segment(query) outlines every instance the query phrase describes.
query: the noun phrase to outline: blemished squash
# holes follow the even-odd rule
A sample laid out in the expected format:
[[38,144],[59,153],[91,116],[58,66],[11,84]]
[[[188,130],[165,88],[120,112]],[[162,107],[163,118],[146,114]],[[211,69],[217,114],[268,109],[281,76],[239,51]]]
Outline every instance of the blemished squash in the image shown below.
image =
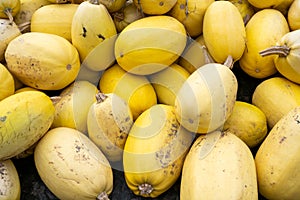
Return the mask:
[[19,12],[20,8],[20,0],[1,0],[0,3],[0,18],[7,18],[11,21],[9,22],[13,22],[14,19],[12,18]]
[[245,49],[246,45],[246,34],[244,22],[242,17],[239,11],[236,6],[232,3],[228,1],[215,1],[208,7],[205,13],[203,21],[203,35],[206,46],[210,54],[214,60],[218,63],[224,63],[228,56],[232,57],[234,62],[238,61],[241,57]]
[[76,129],[85,134],[87,134],[87,117],[90,106],[96,101],[95,95],[98,93],[98,88],[90,82],[86,81],[76,81],[63,89],[58,97],[59,97],[58,101],[55,104],[55,116],[51,127],[53,128],[62,126]]
[[95,144],[85,135],[79,131],[71,128],[63,127],[58,127],[48,131],[38,143],[34,151],[34,162],[38,173],[42,180],[51,192],[59,199],[77,199],[84,200],[107,199],[113,188],[113,178],[112,169],[107,159]]
[[128,187],[135,195],[154,198],[160,195],[171,187],[180,176],[183,162],[195,135],[182,127],[176,119],[173,106],[162,104],[157,104],[146,110],[137,118],[132,127],[125,143],[123,157],[123,163],[125,179]]
[[249,75],[255,78],[265,78],[269,77],[277,72],[276,68],[273,61],[275,56],[262,57],[259,52],[270,46],[275,45],[282,36],[289,32],[289,27],[286,19],[283,14],[279,11],[275,9],[262,9],[254,14],[247,23],[246,28],[246,48],[243,55],[239,61],[239,64],[242,70]]
[[168,14],[178,20],[184,25],[189,36],[193,37],[197,37],[202,34],[203,28],[203,21],[204,15],[206,11],[210,4],[214,2],[214,0],[177,0],[175,5],[172,8]]
[[102,93],[114,93],[125,100],[129,106],[131,110],[134,120],[143,112],[149,108],[157,103],[157,96],[154,89],[152,85],[146,76],[140,75],[135,75],[127,72],[121,68],[118,64],[114,64],[114,65],[104,71],[100,79],[99,84],[99,88]]
[[260,145],[255,157],[255,162],[257,169],[257,181],[260,194],[268,199],[281,200],[295,200],[299,199],[300,193],[300,174],[299,170],[300,158],[300,147],[299,143],[300,137],[300,128],[299,124],[300,114],[300,107],[297,106],[284,115],[274,126],[270,131],[261,145]]
[[262,110],[253,104],[241,101],[236,101],[232,112],[228,119],[225,121],[223,129],[224,131],[228,131],[237,136],[251,148],[258,146],[264,139],[268,132],[267,120],[265,115]]
[[149,15],[162,15],[167,13],[170,11],[177,1],[178,0],[133,0],[133,1],[136,6],[141,12],[146,14]]
[[240,138],[228,131],[223,132],[219,131],[215,131],[206,135],[200,135],[193,144],[187,155],[183,165],[180,190],[180,200],[203,200],[214,199],[231,200],[235,199],[244,200],[258,200],[258,195],[257,180],[255,164],[253,156],[249,148]]
[[10,159],[6,159],[8,160],[0,161],[0,187],[1,188],[0,197],[1,200],[20,200],[21,194],[21,186],[18,172],[12,160]]
[[39,91],[28,91],[14,94],[0,101],[0,131],[2,139],[0,143],[0,160],[4,160],[13,157],[22,152],[28,148],[40,139],[48,130],[53,122],[55,109],[50,97],[43,92]]
[[71,42],[71,29],[73,17],[79,5],[77,4],[49,4],[51,5],[47,5],[43,6],[35,11],[32,15],[30,23],[30,30],[33,32],[41,32],[55,34],[65,38]]
[[181,125],[190,131],[204,134],[215,130],[221,128],[228,117],[232,113],[236,99],[238,85],[236,77],[229,67],[218,63],[209,63],[199,68],[190,75],[182,85],[177,94],[174,105],[176,116]]
[[287,17],[288,23],[291,30],[295,30],[300,29],[300,11],[299,13],[300,5],[300,0],[294,0],[292,4],[291,5],[288,10]]
[[300,86],[297,84],[283,77],[274,77],[265,80],[258,85],[255,89],[252,96],[252,104],[256,106],[263,111],[267,118],[268,126],[270,129],[288,112],[292,109],[300,104]]
[[1,79],[0,86],[0,101],[9,96],[15,93],[15,88],[14,79],[12,75],[4,65],[0,63],[0,81]]
[[173,17],[165,15],[160,15],[156,16],[148,16],[135,21],[130,24],[120,32],[115,42],[115,47],[114,51],[117,63],[127,72],[139,75],[148,75],[164,69],[176,61],[180,56],[186,45],[186,32],[183,24]]
[[[79,53],[81,62],[83,62],[88,55],[93,50],[98,46],[97,53],[97,66],[87,66],[96,71],[103,70],[110,66],[115,59],[113,52],[114,39],[110,39],[117,34],[116,28],[112,18],[106,7],[97,0],[90,0],[80,3],[74,15],[72,20],[71,33],[71,38],[72,43],[77,49]],[[103,43],[108,44],[103,50],[101,45]]]
[[14,38],[8,45],[5,54],[5,59],[7,63],[7,67],[14,76],[26,85],[37,89],[46,90],[58,90],[64,88],[75,80],[80,68],[80,62],[78,52],[74,46],[69,41],[62,37],[54,34],[35,32],[28,32]]
[[113,93],[106,94],[99,92],[96,96],[97,101],[93,103],[90,107],[87,118],[88,137],[96,144],[110,162],[122,161],[124,145],[128,134],[130,130],[133,123],[133,119],[131,111],[129,106],[124,99]]
[[263,56],[275,55],[274,62],[276,68],[280,74],[281,74],[288,79],[298,84],[300,84],[300,30],[294,30],[296,31],[291,31],[286,34],[277,42],[275,46],[270,47],[258,53]]

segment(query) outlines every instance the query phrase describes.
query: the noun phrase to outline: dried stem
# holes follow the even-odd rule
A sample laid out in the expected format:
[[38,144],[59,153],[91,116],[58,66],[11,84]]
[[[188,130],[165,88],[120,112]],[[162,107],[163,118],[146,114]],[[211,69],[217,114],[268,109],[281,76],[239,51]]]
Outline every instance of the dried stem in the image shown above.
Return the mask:
[[232,69],[234,64],[233,58],[230,54],[226,59],[224,63],[224,65],[230,68],[231,69]]
[[104,101],[108,96],[101,92],[100,92],[96,94],[96,99],[97,103],[100,103]]
[[51,101],[52,101],[53,105],[55,105],[61,100],[61,96],[52,96],[54,97],[50,97]]
[[290,52],[290,48],[288,46],[284,45],[282,46],[276,46],[270,47],[266,49],[259,52],[260,55],[264,57],[264,56],[275,55],[284,56],[284,57],[288,56]]
[[5,7],[4,12],[7,16],[9,19],[10,23],[13,23],[13,19],[14,21],[12,14],[12,9],[10,8],[6,8]]
[[100,193],[97,197],[96,200],[109,200],[109,198],[106,192],[104,192]]
[[140,194],[144,196],[146,195],[146,196],[150,195],[153,190],[153,189],[152,185],[151,185],[147,183],[144,183],[140,185],[139,184],[138,188],[140,192]]
[[19,23],[18,27],[20,31],[21,32],[22,32],[28,28],[29,28],[31,23],[29,22],[24,22],[20,24]]

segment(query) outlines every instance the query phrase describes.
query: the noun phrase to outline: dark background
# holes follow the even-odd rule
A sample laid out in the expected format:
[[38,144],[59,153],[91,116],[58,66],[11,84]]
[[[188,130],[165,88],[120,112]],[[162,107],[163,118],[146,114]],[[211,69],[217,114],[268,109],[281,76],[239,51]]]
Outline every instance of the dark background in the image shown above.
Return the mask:
[[[58,200],[47,188],[41,180],[36,170],[34,163],[33,156],[30,156],[26,158],[16,159],[12,159],[18,171],[21,185],[21,200]],[[251,103],[252,95],[256,87],[264,79],[256,79],[251,77],[246,74],[240,69],[238,65],[235,65],[232,69],[236,76],[238,80],[238,91],[237,100],[243,101]],[[114,185],[112,194],[109,196],[111,200],[142,200],[147,199],[135,195],[130,191],[125,182],[123,174],[121,171],[113,170],[114,180]],[[176,183],[166,192],[157,198],[153,198],[156,200],[179,200],[180,184],[180,176]],[[251,149],[254,156],[257,150],[258,149]],[[264,198],[260,196],[259,199],[263,200]]]

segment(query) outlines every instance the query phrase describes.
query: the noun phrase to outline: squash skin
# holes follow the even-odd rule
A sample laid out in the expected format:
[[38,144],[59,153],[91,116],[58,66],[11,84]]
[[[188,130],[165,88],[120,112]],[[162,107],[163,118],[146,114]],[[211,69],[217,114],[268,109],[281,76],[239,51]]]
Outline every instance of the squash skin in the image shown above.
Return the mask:
[[281,200],[294,200],[299,199],[300,193],[300,175],[299,171],[300,159],[300,148],[299,144],[300,136],[300,128],[299,124],[300,114],[300,107],[298,106],[291,110],[279,120],[271,130],[259,148],[255,157],[255,161],[257,168],[257,177],[259,192],[268,199]]
[[0,161],[0,173],[1,171],[0,178],[0,199],[3,200],[20,200],[21,194],[21,189],[19,176],[15,166],[11,159],[6,159],[8,160]]
[[289,9],[287,15],[287,19],[291,30],[295,30],[300,29],[300,16],[299,12],[300,6],[300,0],[294,0]]
[[98,195],[103,194],[109,195],[111,193],[113,184],[113,176],[111,167],[107,159],[94,143],[85,135],[77,130],[65,127],[60,127],[49,130],[38,143],[34,152],[34,160],[38,173],[45,184],[59,199],[72,200],[95,200]]
[[58,90],[65,87],[75,80],[80,69],[80,62],[78,53],[76,49],[69,41],[62,37],[53,34],[34,32],[28,32],[17,37],[12,40],[7,47],[5,54],[5,60],[6,60],[8,69],[23,83],[28,86],[38,89],[45,90]]
[[118,64],[127,72],[139,75],[149,75],[164,69],[173,63],[179,58],[185,47],[186,43],[186,32],[183,24],[173,17],[164,15],[158,16],[150,16],[139,19],[133,22],[123,29],[116,40],[114,53]]
[[246,48],[243,55],[239,61],[239,64],[242,70],[249,75],[255,78],[265,78],[275,74],[277,71],[273,60],[275,56],[262,57],[259,53],[262,50],[273,45],[275,45],[282,36],[289,32],[289,27],[286,19],[281,12],[275,9],[264,9],[257,12],[251,17],[246,26],[246,37],[247,39]]
[[174,104],[176,116],[181,125],[190,131],[204,134],[222,128],[223,124],[232,112],[236,99],[238,83],[236,78],[232,71],[226,65],[215,63],[210,63],[199,68],[190,75],[179,90]]
[[252,98],[252,104],[256,106],[262,110],[265,114],[267,119],[268,126],[270,129],[288,112],[292,109],[300,104],[300,87],[298,84],[294,83],[283,77],[274,77],[266,80],[260,83],[256,88],[253,93]]
[[248,0],[250,4],[257,8],[262,9],[264,9],[278,6],[283,2],[285,1],[283,0]]
[[133,0],[133,2],[140,11],[148,15],[162,15],[168,13],[176,3],[178,1],[176,0]]
[[[0,5],[0,18],[8,18],[12,21],[14,16],[19,12],[21,4],[20,5],[20,0],[1,0]],[[6,11],[7,12],[8,10],[9,14],[7,15]]]
[[15,88],[14,79],[12,75],[5,66],[0,63],[0,81],[1,79],[0,88],[0,101],[9,96],[15,93]]
[[[173,106],[161,104],[157,104],[142,113],[134,123],[129,133],[124,147],[123,162],[125,179],[128,186],[136,195],[153,198],[159,196],[173,185],[178,178],[181,172],[183,162],[186,154],[192,142],[194,135],[179,125],[176,119]],[[142,186],[146,184],[150,185],[153,190],[142,192]]]
[[[181,181],[180,196],[180,200],[200,200],[215,199],[230,200],[234,199],[247,200],[251,199],[253,200],[258,199],[257,181],[255,164],[253,156],[250,150],[246,144],[236,136],[228,131],[224,132],[217,131],[204,135],[200,135],[193,144],[187,155],[183,165]],[[205,147],[211,147],[208,149]],[[213,141],[214,143],[209,143]]]
[[246,32],[244,22],[242,17],[237,7],[232,3],[228,1],[215,1],[208,7],[205,13],[203,21],[203,35],[206,46],[210,54],[214,60],[218,63],[224,63],[228,56],[232,56],[234,62],[240,59],[243,54],[244,50],[246,46]]
[[53,122],[55,110],[51,100],[45,93],[38,91],[27,91],[25,92],[18,93],[10,96],[1,101],[0,102],[0,130],[2,138],[0,145],[0,160],[3,160],[14,157],[28,148],[40,139],[48,130]]

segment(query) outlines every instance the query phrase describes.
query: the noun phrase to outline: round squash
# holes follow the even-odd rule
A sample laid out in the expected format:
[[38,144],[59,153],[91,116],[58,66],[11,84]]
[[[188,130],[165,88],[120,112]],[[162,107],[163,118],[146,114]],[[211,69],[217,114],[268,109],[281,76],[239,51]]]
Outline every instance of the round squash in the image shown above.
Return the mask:
[[13,77],[6,67],[0,63],[0,81],[1,79],[0,86],[0,101],[9,96],[13,94],[14,94],[15,90],[14,78]]
[[205,13],[203,21],[203,35],[206,46],[210,54],[217,63],[224,63],[228,56],[232,57],[234,62],[240,59],[243,53],[246,46],[246,34],[245,27],[242,16],[236,6],[228,1],[215,1],[208,7]]
[[38,91],[28,91],[14,94],[0,101],[0,130],[2,138],[0,145],[0,160],[7,159],[13,157],[22,152],[31,146],[41,138],[48,130],[53,122],[55,109],[51,100],[45,93]]
[[284,35],[289,32],[288,24],[286,19],[281,12],[275,9],[264,9],[255,13],[248,22],[246,26],[246,44],[247,48],[245,50],[243,55],[239,61],[239,64],[242,70],[249,75],[255,78],[266,78],[272,75],[274,75],[277,71],[273,61],[275,56],[263,57],[258,53],[266,48],[276,44],[280,39]]
[[157,96],[154,89],[152,85],[149,81],[146,76],[140,75],[136,75],[129,73],[123,70],[117,63],[104,71],[100,79],[99,84],[100,91],[103,93],[114,93],[126,101],[128,104],[132,113],[134,120],[143,112],[147,109],[156,104],[157,104]]
[[267,118],[268,126],[270,129],[288,112],[292,109],[300,104],[300,86],[297,84],[283,77],[274,77],[265,80],[258,85],[255,89],[253,93],[252,100],[252,104],[256,106],[264,112]]
[[235,135],[228,131],[224,132],[217,131],[204,135],[200,135],[193,144],[187,155],[183,165],[180,192],[180,200],[201,200],[214,199],[231,200],[235,199],[248,200],[257,200],[258,198],[257,180],[255,164],[253,156],[247,145]]
[[125,70],[131,73],[141,75],[146,75],[154,73],[166,68],[178,59],[185,47],[186,43],[186,32],[183,24],[171,16],[162,15],[160,16],[151,16],[142,18],[131,23],[120,33],[115,42],[115,49],[114,51],[117,63]]
[[275,66],[279,73],[280,73],[285,77],[290,80],[299,84],[300,84],[300,30],[294,30],[296,31],[291,31],[285,34],[276,44],[276,46],[270,47],[258,53],[263,56],[276,55],[274,59],[274,62]]
[[299,13],[300,5],[300,0],[294,0],[290,7],[289,8],[287,15],[287,18],[289,26],[291,30],[295,30],[300,29],[300,11]]
[[20,181],[19,177],[18,172],[14,164],[11,159],[7,159],[3,161],[0,161],[0,199],[3,200],[20,200],[21,194],[21,190]]
[[53,34],[34,32],[28,32],[17,37],[12,40],[7,47],[5,54],[5,60],[6,60],[8,69],[23,83],[28,86],[38,89],[45,90],[58,90],[64,88],[75,80],[80,68],[80,62],[78,53],[76,49],[69,41],[62,37]]
[[11,21],[9,22],[13,22],[14,19],[12,18],[19,12],[20,8],[20,0],[1,0],[0,3],[0,18],[7,18]]
[[169,67],[163,70],[153,74],[148,77],[148,78],[150,82],[153,86],[155,90],[157,97],[159,103],[170,105],[174,105],[175,100],[177,92],[178,92],[182,85],[189,76],[191,74],[178,64],[174,63]]
[[203,21],[204,15],[207,9],[214,0],[177,0],[175,5],[172,8],[168,14],[178,20],[184,25],[189,36],[193,37],[197,37],[202,34],[203,28]]
[[237,136],[251,148],[258,146],[264,139],[268,132],[267,120],[265,115],[261,109],[254,105],[249,103],[240,101],[236,101],[232,112],[228,119],[225,121],[223,129],[224,131],[228,131]]
[[178,0],[133,0],[133,1],[136,6],[141,12],[146,14],[149,15],[162,15],[167,13],[170,11],[177,1]]
[[177,94],[175,101],[175,110],[176,116],[181,125],[190,131],[204,134],[215,130],[221,128],[232,112],[237,93],[237,79],[231,70],[226,65],[215,63],[210,63],[201,67],[192,73],[182,85]]
[[259,148],[255,156],[255,160],[257,171],[257,180],[260,194],[267,199],[282,200],[282,199],[297,200],[300,195],[300,174],[299,170],[300,158],[300,145],[299,147],[300,133],[299,121],[300,117],[300,107],[297,106],[284,115],[273,127]]
[[86,200],[107,199],[107,195],[111,193],[113,185],[113,176],[111,167],[108,161],[104,155],[94,143],[85,135],[79,131],[71,128],[63,127],[60,127],[49,130],[38,143],[34,152],[34,162],[38,173],[42,180],[52,193],[60,199],[75,199]]
[[51,4],[49,5],[45,5],[36,10],[32,15],[31,20],[30,26],[30,30],[33,32],[39,32],[55,34],[65,38],[66,39],[71,42],[71,28],[73,17],[78,7],[78,4]]
[[62,126],[76,129],[83,133],[87,134],[87,117],[90,106],[96,101],[95,97],[98,92],[97,87],[91,83],[87,81],[75,81],[75,82],[63,89],[59,96],[58,100],[55,104],[55,116],[51,127],[53,128]]
[[123,162],[125,179],[128,186],[133,192],[135,195],[154,198],[160,195],[171,187],[180,176],[183,162],[194,137],[194,135],[182,127],[176,119],[173,106],[161,104],[157,104],[146,110],[137,118],[132,127],[125,143],[123,157]]
[[133,119],[131,111],[129,105],[120,97],[113,93],[103,94],[105,93],[98,93],[96,96],[97,101],[93,103],[90,107],[87,118],[88,137],[97,145],[107,158],[111,162],[121,161],[122,159],[124,146],[129,132],[133,123]]

